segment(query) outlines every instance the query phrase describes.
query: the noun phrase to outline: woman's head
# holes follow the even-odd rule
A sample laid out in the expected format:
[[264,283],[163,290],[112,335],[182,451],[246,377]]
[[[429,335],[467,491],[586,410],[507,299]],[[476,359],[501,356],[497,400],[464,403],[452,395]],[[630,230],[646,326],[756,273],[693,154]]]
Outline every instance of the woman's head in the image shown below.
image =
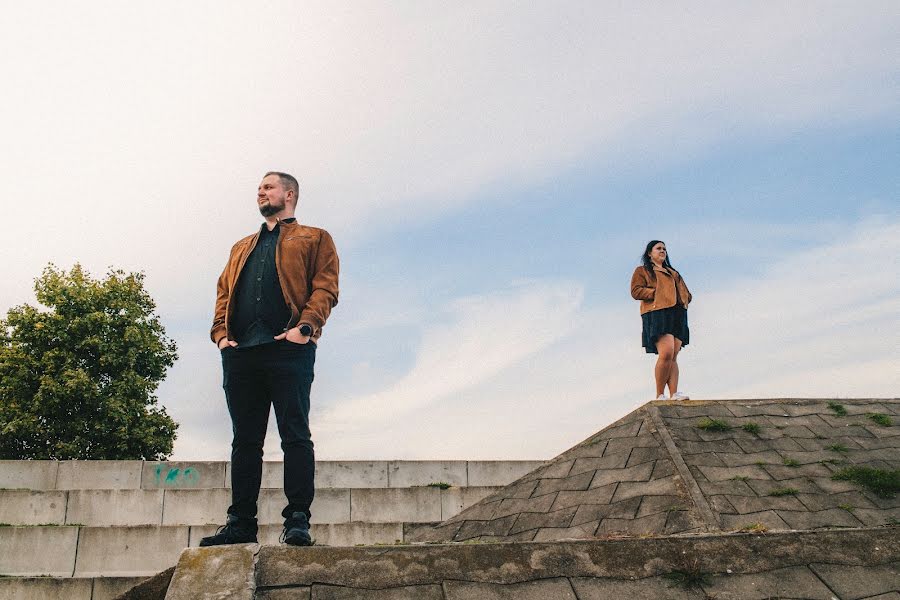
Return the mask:
[[642,259],[643,266],[652,274],[654,264],[660,264],[665,267],[669,268],[673,268],[670,262],[665,243],[660,240],[651,240],[646,247]]

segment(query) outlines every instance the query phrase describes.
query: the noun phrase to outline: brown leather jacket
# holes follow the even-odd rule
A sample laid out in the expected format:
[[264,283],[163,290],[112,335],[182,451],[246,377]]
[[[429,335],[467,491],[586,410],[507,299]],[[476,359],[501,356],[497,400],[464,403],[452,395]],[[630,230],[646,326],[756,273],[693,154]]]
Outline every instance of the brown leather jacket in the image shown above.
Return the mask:
[[635,270],[631,280],[631,294],[633,298],[640,301],[640,314],[676,306],[676,285],[678,292],[678,297],[685,309],[693,298],[679,273],[673,269],[670,271],[654,265],[655,279],[652,279],[643,266],[639,266]]
[[[312,340],[317,340],[332,309],[338,302],[339,259],[334,243],[329,233],[323,229],[302,225],[296,222],[281,222],[275,257],[276,270],[285,301],[291,311],[291,318],[285,325],[285,331],[305,322],[313,328]],[[229,333],[231,302],[237,281],[245,262],[257,243],[260,231],[239,240],[232,248],[228,261],[218,281],[214,318],[210,334],[212,341],[217,344],[225,337],[232,339]]]

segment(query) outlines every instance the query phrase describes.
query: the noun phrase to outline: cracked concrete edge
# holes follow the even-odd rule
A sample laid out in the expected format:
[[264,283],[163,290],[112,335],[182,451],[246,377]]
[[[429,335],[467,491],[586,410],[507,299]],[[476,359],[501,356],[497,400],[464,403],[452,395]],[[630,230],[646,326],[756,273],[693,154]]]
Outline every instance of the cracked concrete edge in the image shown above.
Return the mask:
[[195,600],[199,598],[215,598],[219,600],[253,600],[256,592],[256,577],[259,553],[261,548],[260,544],[243,544],[239,545],[200,548],[186,548],[180,556],[166,594],[165,600]]
[[730,399],[725,398],[717,399],[692,399],[688,401],[680,400],[650,400],[646,406],[675,406],[688,407],[705,405],[732,404],[738,404],[754,406],[789,403],[794,404],[816,404],[824,402],[836,402],[842,404],[850,404],[855,405],[876,402],[899,402],[900,398],[889,398],[885,397],[875,398],[785,398],[747,399],[740,398]]
[[713,532],[720,531],[718,521],[707,499],[686,464],[659,412],[658,406],[650,405],[645,408],[650,418],[674,464],[677,471],[685,485],[704,523],[706,531]]
[[900,539],[897,528],[868,528],[864,529],[775,533],[760,535],[738,534],[705,534],[668,537],[578,541],[419,545],[415,546],[299,548],[266,546],[261,548],[255,581],[260,589],[324,584],[357,588],[383,589],[413,585],[436,584],[446,580],[461,580],[488,583],[516,583],[551,577],[605,577],[623,579],[644,577],[688,569],[699,569],[705,572],[759,573],[779,568],[819,563],[871,566],[900,560]]

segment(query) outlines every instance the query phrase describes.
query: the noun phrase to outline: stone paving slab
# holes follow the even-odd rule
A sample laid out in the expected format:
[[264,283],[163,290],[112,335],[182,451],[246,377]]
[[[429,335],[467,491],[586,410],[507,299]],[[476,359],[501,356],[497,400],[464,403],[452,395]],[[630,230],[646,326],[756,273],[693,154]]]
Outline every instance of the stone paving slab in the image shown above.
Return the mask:
[[832,592],[806,565],[768,571],[763,573],[720,575],[713,577],[710,584],[702,586],[703,590],[718,600],[768,600],[774,598],[785,598],[819,600],[833,598]]
[[900,561],[876,566],[854,566],[823,564],[815,564],[811,565],[812,570],[843,600],[853,600],[900,591]]
[[687,589],[674,583],[670,578],[657,576],[631,580],[622,580],[598,578],[571,578],[570,581],[579,600],[611,600],[615,599],[646,600],[664,599],[669,600],[707,600],[708,596],[700,589]]
[[444,585],[446,600],[546,600],[550,598],[557,600],[578,600],[567,578],[557,578],[524,582],[515,584],[498,585],[488,583],[453,581],[447,581]]
[[467,485],[473,487],[502,486],[513,482],[544,464],[544,461],[532,461],[522,460],[518,461],[469,461],[467,468]]

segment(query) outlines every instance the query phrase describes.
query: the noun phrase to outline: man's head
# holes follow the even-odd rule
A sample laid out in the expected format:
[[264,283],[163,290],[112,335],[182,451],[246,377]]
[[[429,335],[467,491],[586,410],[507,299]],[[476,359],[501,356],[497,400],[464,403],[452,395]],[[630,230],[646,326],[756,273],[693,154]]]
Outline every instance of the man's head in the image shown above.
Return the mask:
[[265,217],[275,216],[281,213],[286,217],[293,216],[297,203],[299,186],[296,178],[286,173],[270,171],[263,178],[258,188],[257,202],[261,214]]

